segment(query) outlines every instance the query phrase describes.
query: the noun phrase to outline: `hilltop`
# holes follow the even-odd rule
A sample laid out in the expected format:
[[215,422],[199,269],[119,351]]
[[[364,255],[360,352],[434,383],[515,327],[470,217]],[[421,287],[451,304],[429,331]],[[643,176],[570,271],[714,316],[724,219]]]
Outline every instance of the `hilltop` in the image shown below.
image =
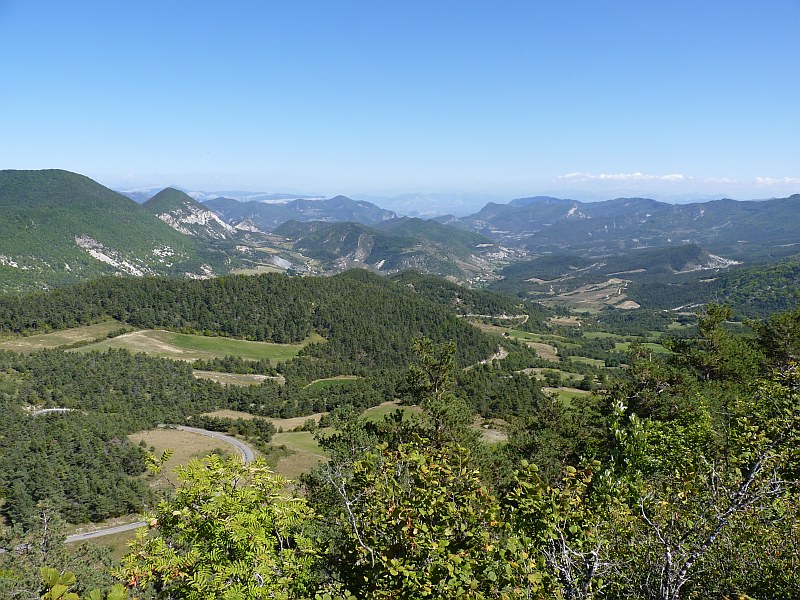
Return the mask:
[[174,188],[166,188],[142,204],[143,208],[169,225],[178,232],[211,240],[226,239],[235,237],[237,233],[236,229],[222,220],[217,215],[200,204],[187,194]]

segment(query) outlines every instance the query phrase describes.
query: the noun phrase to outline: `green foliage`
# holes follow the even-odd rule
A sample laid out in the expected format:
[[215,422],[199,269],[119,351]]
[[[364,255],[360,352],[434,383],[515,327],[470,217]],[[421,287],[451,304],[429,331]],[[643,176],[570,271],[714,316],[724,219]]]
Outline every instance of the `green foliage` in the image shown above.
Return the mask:
[[[65,536],[65,522],[49,503],[43,502],[36,507],[36,517],[31,528],[24,532],[18,527],[0,529],[0,598],[39,598],[44,591],[50,592],[48,586],[42,587],[42,571],[47,568],[48,578],[57,575],[53,582],[66,585],[70,593],[83,594],[92,588],[108,589],[113,585],[109,572],[112,562],[108,549],[87,544],[70,551],[64,544]],[[58,592],[64,592],[63,588],[59,588]],[[75,573],[71,577],[66,573]],[[62,572],[66,576],[61,579]]]
[[286,480],[273,474],[261,461],[246,466],[235,460],[223,460],[214,455],[178,470],[181,482],[173,498],[161,501],[155,513],[148,517],[153,535],[142,528],[117,574],[135,592],[151,590],[157,598],[209,600],[213,599],[298,598],[309,597],[313,586],[313,565],[317,554],[306,531],[314,519],[314,513],[304,500],[285,492]]
[[403,369],[411,357],[411,340],[424,334],[438,342],[453,340],[458,344],[458,361],[461,366],[477,362],[492,353],[496,347],[492,340],[442,307],[402,286],[362,271],[351,271],[332,278],[292,278],[281,275],[233,276],[191,281],[150,278],[137,279],[107,278],[69,288],[25,296],[0,298],[0,329],[17,333],[71,327],[107,316],[145,328],[161,328],[283,343],[303,341],[314,330],[326,337],[327,343],[307,346],[301,354],[331,362],[349,362],[371,367]]
[[338,575],[346,589],[359,598],[455,598],[538,597],[542,575],[532,557],[509,533],[498,499],[483,486],[479,472],[472,465],[468,451],[455,445],[444,445],[431,450],[427,440],[419,439],[391,450],[384,446],[368,453],[353,465],[353,479],[341,485],[341,521],[347,529],[336,564]]
[[538,467],[523,461],[516,486],[507,499],[514,528],[530,551],[540,557],[546,567],[548,591],[555,597],[572,598],[590,598],[601,591],[607,593],[623,591],[620,579],[623,557],[615,554],[616,547],[625,540],[631,529],[632,514],[618,490],[609,487],[611,471],[601,472],[599,485],[595,481],[600,464],[596,462],[576,468],[568,465],[557,485],[549,485],[540,477]]

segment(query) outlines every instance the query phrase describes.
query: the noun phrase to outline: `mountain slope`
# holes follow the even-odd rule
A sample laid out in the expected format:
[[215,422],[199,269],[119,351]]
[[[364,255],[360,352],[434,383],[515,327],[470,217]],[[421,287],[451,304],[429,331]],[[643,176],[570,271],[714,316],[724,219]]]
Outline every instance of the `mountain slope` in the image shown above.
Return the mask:
[[177,231],[184,234],[212,240],[227,239],[235,236],[237,232],[235,228],[226,223],[211,211],[197,202],[184,192],[171,188],[166,188],[151,198],[142,205],[144,209],[156,216]]
[[81,175],[61,170],[28,171],[0,170],[0,290],[10,290],[57,286],[106,274],[144,275],[149,274],[208,274],[221,267],[225,257],[217,252],[205,250],[190,237],[179,233],[131,200]]
[[575,305],[574,300],[578,299],[585,304],[598,303],[629,308],[639,307],[639,299],[637,294],[630,293],[628,283],[640,282],[635,290],[652,289],[651,282],[666,283],[689,278],[696,284],[700,273],[706,272],[704,277],[717,276],[740,263],[717,256],[694,244],[633,250],[615,255],[593,258],[576,255],[558,254],[548,255],[510,265],[501,271],[502,280],[492,284],[494,289],[513,293],[532,298]]
[[324,263],[331,269],[340,270],[358,266],[366,267],[385,273],[394,273],[407,269],[415,269],[425,273],[454,277],[462,281],[476,282],[490,278],[494,263],[508,258],[509,250],[498,247],[482,235],[456,229],[431,221],[405,218],[389,220],[372,227],[357,223],[334,223],[289,221],[276,228],[274,233],[292,239],[294,250]]

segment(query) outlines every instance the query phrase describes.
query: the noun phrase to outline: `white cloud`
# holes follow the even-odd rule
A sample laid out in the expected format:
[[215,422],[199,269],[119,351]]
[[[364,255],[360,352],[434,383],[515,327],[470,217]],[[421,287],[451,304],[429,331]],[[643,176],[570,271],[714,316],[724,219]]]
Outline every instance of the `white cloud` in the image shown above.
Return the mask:
[[768,187],[772,186],[789,185],[800,185],[800,178],[792,177],[775,178],[769,177],[755,177],[755,183],[760,186]]
[[672,182],[689,180],[690,178],[682,174],[651,175],[638,172],[636,173],[627,173],[607,174],[603,173],[597,174],[581,172],[575,172],[557,177],[558,180],[579,181],[603,181],[624,182],[647,181],[645,182],[661,181]]

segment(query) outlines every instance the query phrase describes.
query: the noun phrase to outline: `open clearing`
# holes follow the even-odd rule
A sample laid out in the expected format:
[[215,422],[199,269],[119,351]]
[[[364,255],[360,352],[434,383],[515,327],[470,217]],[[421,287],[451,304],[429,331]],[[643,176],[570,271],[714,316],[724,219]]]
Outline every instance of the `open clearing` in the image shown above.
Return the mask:
[[248,420],[256,418],[255,416],[249,413],[227,409],[221,409],[210,413],[206,413],[202,416],[207,416],[211,417],[233,419],[241,419]]
[[473,423],[473,427],[481,432],[482,441],[488,444],[496,444],[508,441],[508,435],[506,431],[506,427],[507,423],[501,419],[484,419],[481,417],[476,417]]
[[603,360],[586,357],[582,356],[574,355],[568,358],[573,361],[597,367],[605,367],[605,361]]
[[[259,417],[272,423],[278,431],[290,432],[303,426],[307,421],[312,420],[318,424],[323,415],[328,413],[320,412],[309,415],[290,418],[281,418]],[[204,414],[206,416],[233,419],[244,419],[246,420],[256,418],[255,416],[249,413],[227,409],[223,409]]]
[[128,437],[134,443],[138,443],[143,440],[148,447],[155,447],[155,454],[160,455],[165,449],[170,449],[175,452],[167,462],[162,472],[164,479],[154,481],[155,487],[161,487],[178,484],[178,478],[174,471],[176,467],[187,464],[194,458],[200,458],[209,454],[216,449],[224,450],[228,455],[239,456],[238,449],[224,442],[196,433],[166,428],[160,428],[133,434]]
[[257,385],[262,383],[267,380],[272,380],[282,384],[286,383],[284,376],[268,376],[257,374],[241,374],[199,370],[195,369],[193,373],[196,378],[204,379],[208,379],[219,383],[233,385]]
[[190,361],[205,359],[222,358],[229,355],[251,360],[268,359],[274,361],[285,361],[295,357],[302,348],[309,343],[324,341],[321,336],[314,334],[299,344],[279,344],[249,341],[223,337],[212,337],[178,333],[161,330],[142,330],[123,335],[94,344],[82,347],[77,350],[83,352],[95,350],[103,351],[110,348],[125,349],[134,352],[141,352],[165,358]]
[[56,348],[81,342],[93,342],[97,340],[106,338],[109,333],[125,327],[123,323],[113,320],[107,320],[95,324],[56,331],[48,333],[12,339],[0,343],[0,348],[26,354],[39,350]]
[[[566,306],[566,308],[581,311],[595,312],[606,306],[612,306],[622,309],[629,309],[638,308],[637,304],[626,297],[626,289],[629,282],[618,278],[610,278],[606,281],[586,284],[573,290],[552,296],[539,298],[544,304],[554,306]],[[566,325],[579,325],[578,319],[571,317],[551,319],[551,322]]]
[[587,396],[591,394],[591,391],[581,390],[576,388],[562,387],[557,388],[547,387],[543,387],[543,391],[556,394],[561,402],[567,405],[570,405],[574,399]]
[[544,379],[547,372],[554,372],[560,375],[561,379],[568,379],[572,381],[579,382],[583,377],[584,375],[555,368],[538,368],[531,368],[523,369],[521,372],[529,376],[534,376],[539,379]]
[[[656,343],[643,343],[642,346],[651,352],[657,354],[671,354],[670,350],[669,350],[660,344]],[[615,344],[615,350],[619,352],[627,352],[630,350],[631,342],[619,342]]]
[[338,387],[342,385],[346,385],[350,382],[361,379],[361,377],[349,375],[340,375],[340,376],[318,379],[313,381],[304,387],[313,389],[318,388]]
[[312,433],[307,431],[288,431],[284,433],[278,433],[273,436],[271,446],[284,446],[294,453],[289,456],[281,457],[274,468],[275,472],[290,479],[296,479],[300,475],[309,471],[315,466],[327,459],[322,449],[314,438]]
[[284,269],[272,264],[261,264],[250,268],[241,268],[230,271],[235,274],[252,275],[256,275],[266,273],[283,273]]
[[575,316],[558,316],[554,317],[551,317],[548,319],[551,323],[559,325],[570,326],[580,326],[581,324],[580,319]]
[[388,401],[368,409],[362,414],[362,418],[374,422],[381,421],[387,415],[393,414],[398,409],[405,413],[417,413],[421,413],[421,408],[414,406],[401,405],[398,401]]
[[552,362],[559,362],[560,358],[557,353],[556,347],[544,343],[536,342],[526,342],[527,346],[535,350],[538,356],[543,359]]

